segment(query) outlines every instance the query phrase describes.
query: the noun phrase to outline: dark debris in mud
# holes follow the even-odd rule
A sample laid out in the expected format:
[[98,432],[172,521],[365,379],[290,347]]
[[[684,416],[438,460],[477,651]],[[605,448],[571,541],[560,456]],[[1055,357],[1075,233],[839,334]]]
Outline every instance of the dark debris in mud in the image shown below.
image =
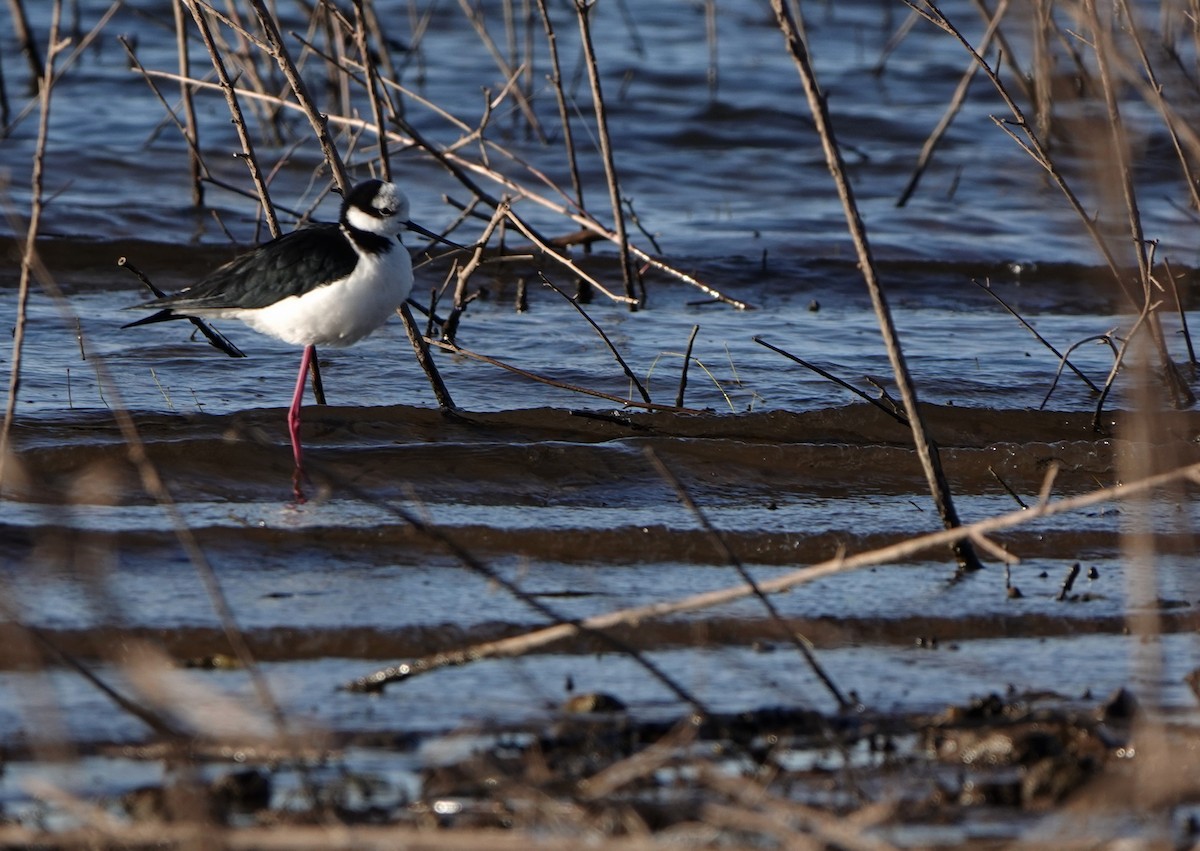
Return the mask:
[[[192,758],[175,762],[153,746],[139,751],[145,759],[165,761],[166,783],[137,788],[106,804],[124,823],[140,828],[199,821],[234,829],[332,824],[432,831],[441,836],[476,836],[478,831],[573,838],[591,843],[640,839],[653,847],[686,841],[689,847],[775,847],[805,833],[821,847],[923,847],[922,831],[940,831],[939,847],[977,848],[966,826],[986,822],[1005,825],[995,840],[1013,840],[1050,809],[1107,795],[1106,816],[1119,806],[1113,799],[1156,757],[1133,747],[1143,717],[1133,694],[1122,688],[1102,702],[1067,699],[1056,694],[992,694],[930,714],[878,714],[859,707],[832,716],[795,707],[770,707],[738,713],[665,719],[639,719],[610,694],[591,695],[540,726],[451,732],[437,738],[446,758],[423,765],[416,788],[398,783],[384,772],[347,769],[338,754],[351,747],[404,758],[430,742],[378,733],[347,737],[320,758],[310,753],[301,767],[285,756],[239,751],[242,764],[200,777]],[[1200,801],[1200,784],[1176,785],[1173,801]],[[1194,732],[1173,731],[1185,749],[1195,749]],[[1129,800],[1139,819],[1152,816],[1144,800]],[[959,840],[945,841],[959,827]]]

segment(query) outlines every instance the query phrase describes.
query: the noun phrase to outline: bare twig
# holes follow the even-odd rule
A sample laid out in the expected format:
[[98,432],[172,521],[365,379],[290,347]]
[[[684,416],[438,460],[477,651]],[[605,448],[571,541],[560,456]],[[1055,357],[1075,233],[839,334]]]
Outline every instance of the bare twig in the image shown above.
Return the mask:
[[[554,291],[575,308],[578,313],[583,317],[602,339],[621,367],[627,377],[631,381],[647,404],[651,404],[651,399],[645,387],[626,362],[611,340],[603,330],[583,309],[577,301],[566,294],[543,274],[539,272],[539,277],[545,285]],[[682,407],[682,403],[677,403],[676,407]]]
[[639,277],[632,263],[621,202],[620,189],[608,128],[607,113],[602,91],[598,67],[590,30],[590,13],[594,0],[574,0],[574,5],[577,13],[585,61],[588,73],[597,125],[597,130],[609,191],[622,273],[626,297],[640,301],[645,295],[636,293],[635,285]]
[[[772,7],[798,71],[832,176],[838,191],[864,279],[881,329],[885,346],[913,437],[913,441],[938,512],[947,528],[961,525],[948,483],[942,470],[938,448],[925,428],[919,407],[916,389],[903,354],[887,300],[877,276],[864,225],[859,214],[851,185],[847,177],[824,96],[819,89],[809,59],[809,54],[796,22],[783,0],[771,0]],[[983,567],[968,539],[956,539],[953,548],[960,571],[973,571]]]
[[690,333],[683,357],[683,361],[675,404],[677,408],[682,408],[683,406],[687,384],[689,367],[691,360],[694,343],[699,330],[700,325],[694,325]]
[[1071,363],[1068,358],[1061,353],[1048,341],[1029,323],[1022,317],[1002,298],[988,285],[984,284],[973,278],[973,282],[994,299],[1044,346],[1060,360],[1060,370],[1064,365],[1074,373],[1095,393],[1099,393],[1100,389],[1080,370]]
[[[40,109],[37,139],[31,173],[31,210],[22,251],[8,390],[3,423],[0,429],[0,492],[3,491],[5,468],[10,452],[9,444],[21,380],[23,346],[28,318],[28,302],[34,265],[41,263],[37,247],[37,239],[45,203],[44,182],[45,159],[49,136],[51,97],[54,86],[54,69],[56,56],[67,44],[58,40],[62,11],[62,0],[53,0],[46,61],[43,66],[38,60],[37,66],[41,73],[38,88]],[[14,4],[13,11],[19,28],[25,12],[19,2]],[[37,54],[31,40],[26,50],[32,64]],[[21,38],[28,40],[32,37],[26,32]]]
[[753,341],[799,364],[851,392],[876,407],[901,424],[907,426],[908,424],[907,418],[894,409],[822,368],[765,341],[759,336],[754,336]]

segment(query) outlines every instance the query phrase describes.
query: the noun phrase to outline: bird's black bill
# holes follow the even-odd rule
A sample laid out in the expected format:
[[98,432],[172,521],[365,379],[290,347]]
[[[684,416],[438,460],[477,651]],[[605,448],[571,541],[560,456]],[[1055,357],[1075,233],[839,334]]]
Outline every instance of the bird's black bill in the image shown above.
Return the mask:
[[431,239],[437,242],[445,244],[461,250],[468,250],[467,247],[447,239],[411,221],[406,221],[404,224],[407,229]]

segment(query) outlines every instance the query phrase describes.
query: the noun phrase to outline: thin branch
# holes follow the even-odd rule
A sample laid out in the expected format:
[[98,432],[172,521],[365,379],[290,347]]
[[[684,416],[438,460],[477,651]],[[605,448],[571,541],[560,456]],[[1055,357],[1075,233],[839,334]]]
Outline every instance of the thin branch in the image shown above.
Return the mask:
[[[864,224],[859,213],[836,139],[824,95],[819,90],[809,58],[808,49],[800,35],[799,27],[783,0],[771,0],[771,4],[798,72],[844,212],[863,276],[879,323],[885,346],[913,437],[913,443],[923,468],[931,494],[943,522],[948,527],[959,526],[960,521],[948,483],[943,472],[937,447],[924,425],[919,406],[916,388],[908,368],[885,294],[876,272]],[[956,539],[953,549],[961,571],[979,570],[982,566],[968,539]]]

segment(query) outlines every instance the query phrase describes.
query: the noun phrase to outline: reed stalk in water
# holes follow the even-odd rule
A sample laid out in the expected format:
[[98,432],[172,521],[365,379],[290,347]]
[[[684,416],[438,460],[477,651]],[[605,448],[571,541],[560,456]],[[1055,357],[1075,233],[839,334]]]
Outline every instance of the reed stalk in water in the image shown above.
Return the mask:
[[[11,452],[10,443],[11,429],[16,410],[21,381],[22,359],[28,315],[28,304],[34,268],[42,263],[38,255],[37,242],[45,202],[44,183],[44,171],[49,134],[51,99],[55,78],[55,63],[58,52],[66,46],[66,42],[60,42],[59,34],[62,12],[62,0],[53,0],[51,23],[48,39],[47,61],[42,65],[39,58],[37,66],[41,73],[37,88],[40,112],[31,179],[31,208],[21,258],[7,397],[3,422],[0,426],[0,494],[4,490],[6,466]],[[23,20],[24,11],[18,0],[14,5],[14,16],[20,24]],[[31,41],[26,50],[28,56],[36,56],[36,50]],[[23,38],[32,39],[27,32]]]
[[[961,525],[950,488],[942,469],[937,446],[925,427],[919,406],[916,388],[908,369],[884,290],[878,279],[867,236],[844,165],[824,96],[819,90],[809,59],[807,47],[802,35],[803,19],[794,17],[782,0],[772,0],[772,7],[785,39],[786,46],[797,67],[822,146],[842,204],[859,263],[884,339],[884,343],[913,437],[913,441],[935,503],[944,524],[950,529]],[[982,567],[971,541],[957,538],[952,545],[960,571],[974,571]]]
[[641,287],[638,273],[632,262],[621,200],[620,187],[608,124],[607,113],[590,26],[590,13],[595,0],[573,0],[577,15],[586,68],[591,89],[596,122],[596,129],[609,192],[618,250],[626,297],[644,302],[645,294]]

